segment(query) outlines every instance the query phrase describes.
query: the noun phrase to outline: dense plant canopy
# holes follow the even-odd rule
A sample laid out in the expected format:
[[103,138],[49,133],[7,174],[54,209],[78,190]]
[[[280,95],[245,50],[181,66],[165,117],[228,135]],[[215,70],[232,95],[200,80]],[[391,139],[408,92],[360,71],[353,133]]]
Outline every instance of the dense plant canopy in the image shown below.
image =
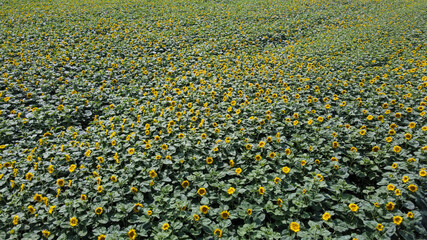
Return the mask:
[[427,239],[426,165],[427,161],[427,95],[426,50],[427,2],[408,0],[373,1],[307,0],[285,1],[270,0],[226,1],[155,0],[21,1],[0,1],[0,239],[359,239]]

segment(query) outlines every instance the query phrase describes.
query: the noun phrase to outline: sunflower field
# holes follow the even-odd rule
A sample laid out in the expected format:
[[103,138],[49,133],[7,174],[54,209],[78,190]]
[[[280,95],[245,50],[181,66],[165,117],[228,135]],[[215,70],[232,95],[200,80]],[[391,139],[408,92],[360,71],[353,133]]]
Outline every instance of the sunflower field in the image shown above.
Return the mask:
[[427,1],[417,0],[236,0],[69,0],[11,0],[0,2],[0,239],[332,239],[427,239],[427,58]]

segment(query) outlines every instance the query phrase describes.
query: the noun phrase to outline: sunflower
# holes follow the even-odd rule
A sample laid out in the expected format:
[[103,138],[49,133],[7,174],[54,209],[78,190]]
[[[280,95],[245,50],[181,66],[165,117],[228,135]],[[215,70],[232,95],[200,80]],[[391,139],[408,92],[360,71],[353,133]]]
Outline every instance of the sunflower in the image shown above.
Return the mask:
[[325,221],[328,221],[331,217],[331,215],[327,212],[326,212],[322,215],[322,219]]
[[200,210],[203,214],[207,214],[210,208],[208,206],[204,205],[200,207]]
[[48,238],[50,235],[51,234],[48,230],[44,229],[43,231],[42,229],[42,235],[46,238]]
[[214,235],[217,235],[220,239],[222,236],[222,231],[221,230],[217,228],[217,229],[214,230]]
[[106,239],[106,235],[102,234],[98,236],[98,240],[105,240]]
[[89,157],[91,153],[91,150],[88,149],[85,153],[84,155],[87,157]]
[[288,174],[290,172],[290,168],[286,166],[282,168],[282,171],[286,174]]
[[65,184],[65,180],[61,178],[57,180],[56,179],[56,184],[61,187],[63,187]]
[[290,226],[290,230],[294,232],[299,232],[300,230],[300,225],[296,222],[291,222]]
[[211,157],[207,157],[206,162],[208,164],[212,164],[213,162],[213,158]]
[[129,155],[133,155],[135,153],[135,149],[134,148],[130,148],[129,150],[128,148],[128,153]]
[[418,189],[416,185],[412,184],[411,183],[408,187],[408,189],[412,192],[416,192],[417,190]]
[[412,219],[414,216],[415,215],[411,212],[408,212],[407,215],[407,217]]
[[31,181],[34,176],[33,173],[29,172],[25,175],[26,180]]
[[255,158],[255,160],[259,161],[263,158],[259,155],[256,155]]
[[242,169],[241,168],[237,168],[235,171],[238,176],[242,171]]
[[204,196],[206,193],[207,192],[205,188],[199,188],[197,192],[200,196]]
[[378,152],[380,149],[380,147],[376,146],[375,145],[372,149],[372,152]]
[[229,160],[229,163],[230,167],[234,167],[234,161],[233,160]]
[[134,240],[136,238],[137,234],[135,230],[136,229],[131,229],[128,231],[128,235],[129,239]]
[[276,178],[274,180],[275,184],[277,184],[282,180],[278,177],[274,177]]
[[270,152],[268,156],[271,158],[273,158],[277,155],[276,154],[275,152],[271,152],[271,154]]
[[252,214],[253,210],[251,209],[247,209],[246,212],[249,216]]
[[103,210],[103,208],[101,207],[99,207],[95,209],[95,213],[98,215],[102,214]]
[[200,216],[196,214],[195,215],[194,213],[193,218],[195,221],[199,221],[200,220]]
[[50,213],[48,214],[52,214],[54,210],[56,207],[57,206],[51,206],[48,212]]
[[334,148],[338,148],[339,147],[339,143],[335,141],[332,143],[332,147]]
[[133,208],[134,213],[135,212],[139,212],[139,208],[142,208],[144,206],[140,203],[136,203]]
[[35,201],[40,202],[41,202],[43,197],[41,196],[43,195],[39,194],[36,193],[33,198]]
[[288,147],[286,150],[285,148],[285,153],[286,155],[290,155],[291,153],[291,151]]
[[350,204],[349,205],[350,210],[354,212],[358,211],[358,206],[356,204],[352,203]]
[[231,187],[227,190],[228,195],[229,194],[230,195],[234,193],[235,192],[235,188]]
[[75,164],[71,164],[73,165],[70,165],[69,170],[70,173],[74,172],[77,167]]
[[386,208],[389,212],[390,211],[394,210],[395,204],[391,202],[389,202],[386,204]]
[[73,227],[77,225],[78,223],[78,219],[76,217],[72,217],[70,220],[70,225]]
[[403,219],[401,216],[395,216],[391,219],[393,219],[393,221],[396,225],[400,225],[402,223]]
[[224,220],[229,218],[230,214],[228,211],[222,211],[220,214],[220,215]]
[[389,184],[388,186],[387,184],[387,189],[390,191],[394,191],[395,190],[395,186],[393,184]]
[[378,223],[376,227],[377,230],[379,231],[383,231],[384,226],[382,224]]
[[276,202],[276,203],[280,208],[282,206],[283,202],[284,201],[280,198],[278,198]]
[[153,178],[157,177],[157,173],[153,170],[150,170],[149,175],[152,179]]
[[252,147],[253,146],[249,144],[245,144],[247,145],[245,146],[247,150],[250,150]]
[[394,145],[393,150],[395,153],[399,153],[401,151],[401,147],[399,146],[395,146]]
[[81,199],[83,201],[87,200],[87,196],[85,194],[81,194],[80,200]]
[[409,177],[407,176],[403,176],[402,178],[402,182],[405,183],[409,181]]
[[17,225],[19,222],[19,216],[17,216],[15,215],[13,219],[13,225]]
[[265,142],[261,141],[259,143],[259,147],[262,148],[265,146]]
[[263,195],[265,192],[265,188],[263,187],[259,187],[259,188],[258,190],[259,194]]
[[116,182],[117,182],[117,177],[113,175],[110,177],[110,179],[111,181]]
[[164,223],[162,227],[162,230],[165,231],[169,229],[170,225],[168,223]]
[[99,194],[100,193],[103,191],[103,187],[102,186],[98,186],[97,191],[98,189]]

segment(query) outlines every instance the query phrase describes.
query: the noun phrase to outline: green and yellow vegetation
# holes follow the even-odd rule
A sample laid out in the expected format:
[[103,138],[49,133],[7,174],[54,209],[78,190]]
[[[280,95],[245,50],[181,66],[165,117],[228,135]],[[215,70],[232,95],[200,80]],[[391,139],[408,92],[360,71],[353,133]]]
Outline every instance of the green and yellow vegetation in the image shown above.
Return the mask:
[[427,1],[417,0],[296,0],[292,1],[264,0],[230,1],[150,0],[24,1],[0,1],[0,239],[344,239],[427,239],[426,167],[427,163],[427,66]]

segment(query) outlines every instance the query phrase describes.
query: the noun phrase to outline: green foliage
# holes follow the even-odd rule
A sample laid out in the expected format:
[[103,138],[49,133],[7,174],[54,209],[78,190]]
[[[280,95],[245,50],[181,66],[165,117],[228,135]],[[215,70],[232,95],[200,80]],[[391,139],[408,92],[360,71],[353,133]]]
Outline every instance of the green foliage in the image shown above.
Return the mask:
[[329,1],[307,1],[200,1],[92,0],[86,1],[9,1],[0,4],[0,239],[218,239],[427,239],[426,163],[427,145],[426,13],[426,1]]

